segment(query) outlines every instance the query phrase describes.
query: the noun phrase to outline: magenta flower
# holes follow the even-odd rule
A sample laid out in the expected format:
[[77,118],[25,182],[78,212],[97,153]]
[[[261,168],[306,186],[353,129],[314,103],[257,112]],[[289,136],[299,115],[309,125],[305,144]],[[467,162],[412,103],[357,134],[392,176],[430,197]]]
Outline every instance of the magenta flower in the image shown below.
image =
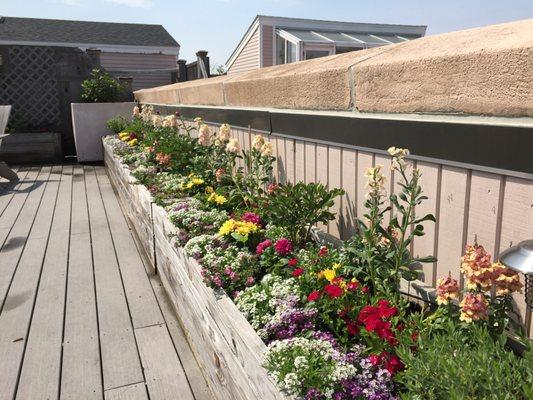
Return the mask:
[[271,246],[272,246],[272,244],[271,240],[267,239],[266,240],[258,244],[256,248],[256,253],[257,255],[261,255],[264,251],[267,248]]
[[293,247],[292,243],[289,239],[283,238],[282,238],[275,242],[275,250],[279,255],[284,256],[289,254],[293,251]]
[[260,226],[262,225],[262,221],[260,216],[254,213],[250,212],[245,212],[242,217],[241,220],[245,222],[250,222]]

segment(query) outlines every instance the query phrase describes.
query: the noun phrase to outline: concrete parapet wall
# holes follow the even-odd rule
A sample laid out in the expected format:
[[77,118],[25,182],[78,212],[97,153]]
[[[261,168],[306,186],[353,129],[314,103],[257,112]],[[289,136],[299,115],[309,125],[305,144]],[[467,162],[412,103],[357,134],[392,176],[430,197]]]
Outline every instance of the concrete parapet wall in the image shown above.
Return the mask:
[[267,107],[292,109],[413,113],[441,113],[504,116],[533,116],[533,19],[426,37],[404,43],[290,64],[264,68],[245,73],[169,85],[135,92],[136,99],[146,103],[248,107]]

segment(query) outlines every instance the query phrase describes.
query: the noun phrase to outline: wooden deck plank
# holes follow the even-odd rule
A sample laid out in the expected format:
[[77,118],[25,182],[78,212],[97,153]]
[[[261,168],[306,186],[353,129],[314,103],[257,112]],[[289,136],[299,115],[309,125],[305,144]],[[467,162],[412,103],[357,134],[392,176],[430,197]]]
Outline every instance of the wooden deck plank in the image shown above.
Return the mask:
[[151,277],[151,282],[162,310],[172,340],[178,354],[192,391],[196,400],[212,400],[213,396],[210,391],[209,387],[201,371],[197,361],[188,343],[184,332],[176,316],[169,298],[163,287],[159,277],[155,275]]
[[3,182],[0,186],[0,217],[8,205],[17,192],[17,190],[25,179],[30,169],[23,169],[19,174],[19,182]]
[[195,399],[191,391],[184,371],[174,347],[167,329],[166,325],[157,325],[134,330],[136,335],[144,371],[149,394],[151,400],[175,400],[178,393],[180,400]]
[[69,243],[68,239],[70,224],[72,177],[72,166],[64,166],[62,173],[55,211],[44,261],[30,329],[28,336],[23,364],[18,386],[17,399],[58,399],[59,390],[62,338],[63,328],[65,292]]
[[[31,318],[33,306],[43,260],[46,248],[50,223],[53,217],[58,185],[56,181],[49,184],[44,184],[37,189],[35,193],[43,192],[41,196],[34,197],[42,199],[34,211],[35,217],[30,228],[29,235],[17,264],[12,281],[8,288],[0,315],[0,370],[1,382],[0,399],[10,399],[15,396],[18,378],[25,347],[26,338]],[[42,178],[49,175],[56,177],[60,176],[60,168],[50,175],[51,167],[43,167],[41,174]]]
[[35,182],[41,182],[36,185],[32,185],[28,187],[29,194],[19,214],[0,251],[0,271],[3,271],[0,275],[0,309],[1,309],[18,262],[26,244],[27,240],[43,195],[46,181],[50,172],[49,168],[43,169],[39,173]]
[[134,327],[137,328],[164,323],[164,319],[146,273],[143,261],[135,245],[132,235],[107,176],[104,168],[96,167],[96,173],[104,205],[108,219],[116,253],[121,272],[127,299]]
[[69,261],[69,267],[67,281],[67,294],[65,315],[63,353],[62,359],[61,400],[96,399],[103,399],[103,393],[97,315],[94,282],[89,225],[83,167],[75,166],[73,176],[73,190]]
[[135,384],[109,390],[105,391],[105,400],[149,400],[146,392],[146,386],[144,382]]
[[85,176],[93,251],[93,259],[95,275],[95,281],[100,337],[104,390],[129,385],[144,380],[137,350],[131,321],[116,257],[112,239],[97,182],[94,167],[85,166]]

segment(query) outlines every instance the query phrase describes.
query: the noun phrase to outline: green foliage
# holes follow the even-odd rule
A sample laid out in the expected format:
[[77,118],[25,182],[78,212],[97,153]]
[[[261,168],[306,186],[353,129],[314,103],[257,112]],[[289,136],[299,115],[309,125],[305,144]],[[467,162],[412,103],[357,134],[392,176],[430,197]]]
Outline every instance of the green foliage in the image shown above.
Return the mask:
[[128,127],[129,123],[123,116],[118,116],[113,118],[112,118],[106,122],[106,125],[109,130],[116,134],[117,134],[123,131]]
[[81,98],[83,102],[91,103],[96,102],[104,103],[109,102],[116,102],[124,88],[120,83],[109,74],[98,69],[94,69],[91,74],[91,78],[82,82],[82,87]]
[[[393,193],[388,198],[391,206],[386,205],[386,197],[384,193],[384,177],[381,171],[381,166],[369,169],[367,173],[369,192],[365,205],[367,212],[364,216],[366,221],[359,220],[357,234],[347,245],[347,253],[351,253],[353,273],[368,283],[375,293],[382,293],[394,298],[399,296],[399,284],[402,277],[408,280],[418,279],[420,263],[428,263],[436,261],[434,256],[414,257],[410,252],[410,245],[415,237],[424,235],[424,222],[429,221],[436,222],[435,217],[430,214],[420,217],[416,214],[415,210],[427,197],[422,194],[422,189],[420,185],[420,170],[414,169],[408,174],[409,165],[403,160],[408,150],[391,148],[390,151],[393,156],[393,163],[392,167],[395,171],[401,191],[398,195]],[[387,228],[383,226],[384,216],[392,210],[393,215]]]
[[416,351],[406,346],[399,348],[398,353],[407,367],[395,377],[403,387],[402,399],[438,400],[487,399],[501,400],[508,399],[530,399],[533,395],[533,354],[530,349],[522,359],[505,347],[506,337],[501,335],[497,340],[493,340],[487,330],[480,326],[473,326],[471,335],[465,335],[463,330],[457,329],[454,324],[450,324],[447,330],[434,335],[423,335],[419,340]]
[[335,219],[335,214],[329,210],[334,204],[335,198],[344,194],[344,190],[336,188],[329,191],[324,185],[317,183],[308,183],[299,182],[295,184],[289,183],[278,187],[273,193],[269,199],[268,211],[271,223],[275,225],[286,228],[289,233],[289,239],[296,244],[302,244],[309,241],[312,226],[318,223],[326,223]]

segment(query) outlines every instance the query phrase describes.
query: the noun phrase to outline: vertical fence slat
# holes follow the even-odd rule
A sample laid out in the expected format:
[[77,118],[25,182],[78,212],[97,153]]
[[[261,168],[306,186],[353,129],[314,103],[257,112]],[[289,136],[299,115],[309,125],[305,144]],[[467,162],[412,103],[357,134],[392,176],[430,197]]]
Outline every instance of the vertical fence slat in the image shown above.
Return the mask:
[[[317,144],[316,149],[316,181],[325,185],[328,186],[328,176],[329,178],[328,169],[328,146],[321,144]],[[320,223],[318,225],[319,228],[329,232],[327,225]]]
[[[515,245],[521,241],[533,238],[533,181],[529,181],[521,179],[508,177],[506,182],[502,216],[500,250],[502,251],[511,246]],[[516,294],[514,298],[517,308],[520,312],[522,319],[526,324],[526,332],[530,331],[530,337],[533,336],[533,325],[531,322],[531,310],[526,310],[523,294]],[[522,283],[525,276],[521,275]]]
[[[415,212],[418,217],[422,217],[427,214],[432,214],[436,216],[438,187],[438,177],[439,169],[437,165],[429,163],[419,162],[417,165],[421,172],[420,184],[423,190],[423,194],[429,198],[417,206]],[[435,233],[436,226],[434,222],[429,221],[424,223],[425,235],[421,237],[415,237],[413,245],[413,254],[416,256],[424,256],[433,255],[434,251]],[[423,274],[422,281],[432,285],[435,281],[433,274],[433,264],[425,264],[422,267]]]
[[[330,189],[339,188],[342,186],[342,168],[341,148],[331,146],[329,147],[328,162],[328,183]],[[341,235],[340,222],[338,218],[329,222],[328,226],[329,233],[340,238]],[[342,205],[341,197],[338,197],[335,201],[334,205],[330,210],[339,216]]]
[[278,179],[280,183],[286,183],[287,181],[286,156],[285,139],[281,137],[276,137],[278,152]]
[[279,181],[279,177],[278,172],[279,168],[278,167],[279,162],[279,158],[277,140],[275,136],[269,136],[268,138],[272,144],[273,148],[273,157],[275,157],[275,160],[273,164],[273,172],[272,172],[275,182]]
[[301,182],[305,181],[305,142],[296,139],[295,150],[295,182]]
[[445,276],[450,272],[455,279],[460,279],[459,266],[460,260],[463,250],[463,231],[467,177],[467,170],[451,167],[443,167],[442,172],[440,206],[439,238],[438,249],[437,278]]
[[357,209],[357,194],[356,190],[357,182],[356,169],[357,153],[355,150],[347,149],[342,149],[342,186],[346,193],[343,195],[342,204],[342,212],[340,217],[342,229],[343,239],[346,239],[352,236],[354,232]]
[[[394,185],[393,176],[391,169],[391,157],[386,155],[376,154],[374,160],[375,166],[380,165],[382,166],[382,171],[385,178],[385,187],[387,198],[395,189]],[[384,216],[383,222],[384,226],[388,226],[390,222],[392,211],[387,213]],[[385,205],[390,205],[389,201],[386,201]]]
[[370,153],[359,151],[357,155],[357,214],[357,218],[363,219],[363,216],[366,212],[364,205],[366,198],[367,191],[366,184],[366,178],[364,175],[367,169],[373,166],[373,155]]
[[285,143],[286,159],[287,181],[294,183],[295,181],[295,144],[293,139],[286,139]]
[[316,144],[311,142],[306,142],[305,145],[305,183],[316,182]]
[[474,243],[476,236],[479,244],[483,245],[487,251],[494,255],[495,251],[496,236],[500,188],[500,183],[502,178],[492,174],[474,171],[472,174],[470,194],[469,213],[467,243]]

